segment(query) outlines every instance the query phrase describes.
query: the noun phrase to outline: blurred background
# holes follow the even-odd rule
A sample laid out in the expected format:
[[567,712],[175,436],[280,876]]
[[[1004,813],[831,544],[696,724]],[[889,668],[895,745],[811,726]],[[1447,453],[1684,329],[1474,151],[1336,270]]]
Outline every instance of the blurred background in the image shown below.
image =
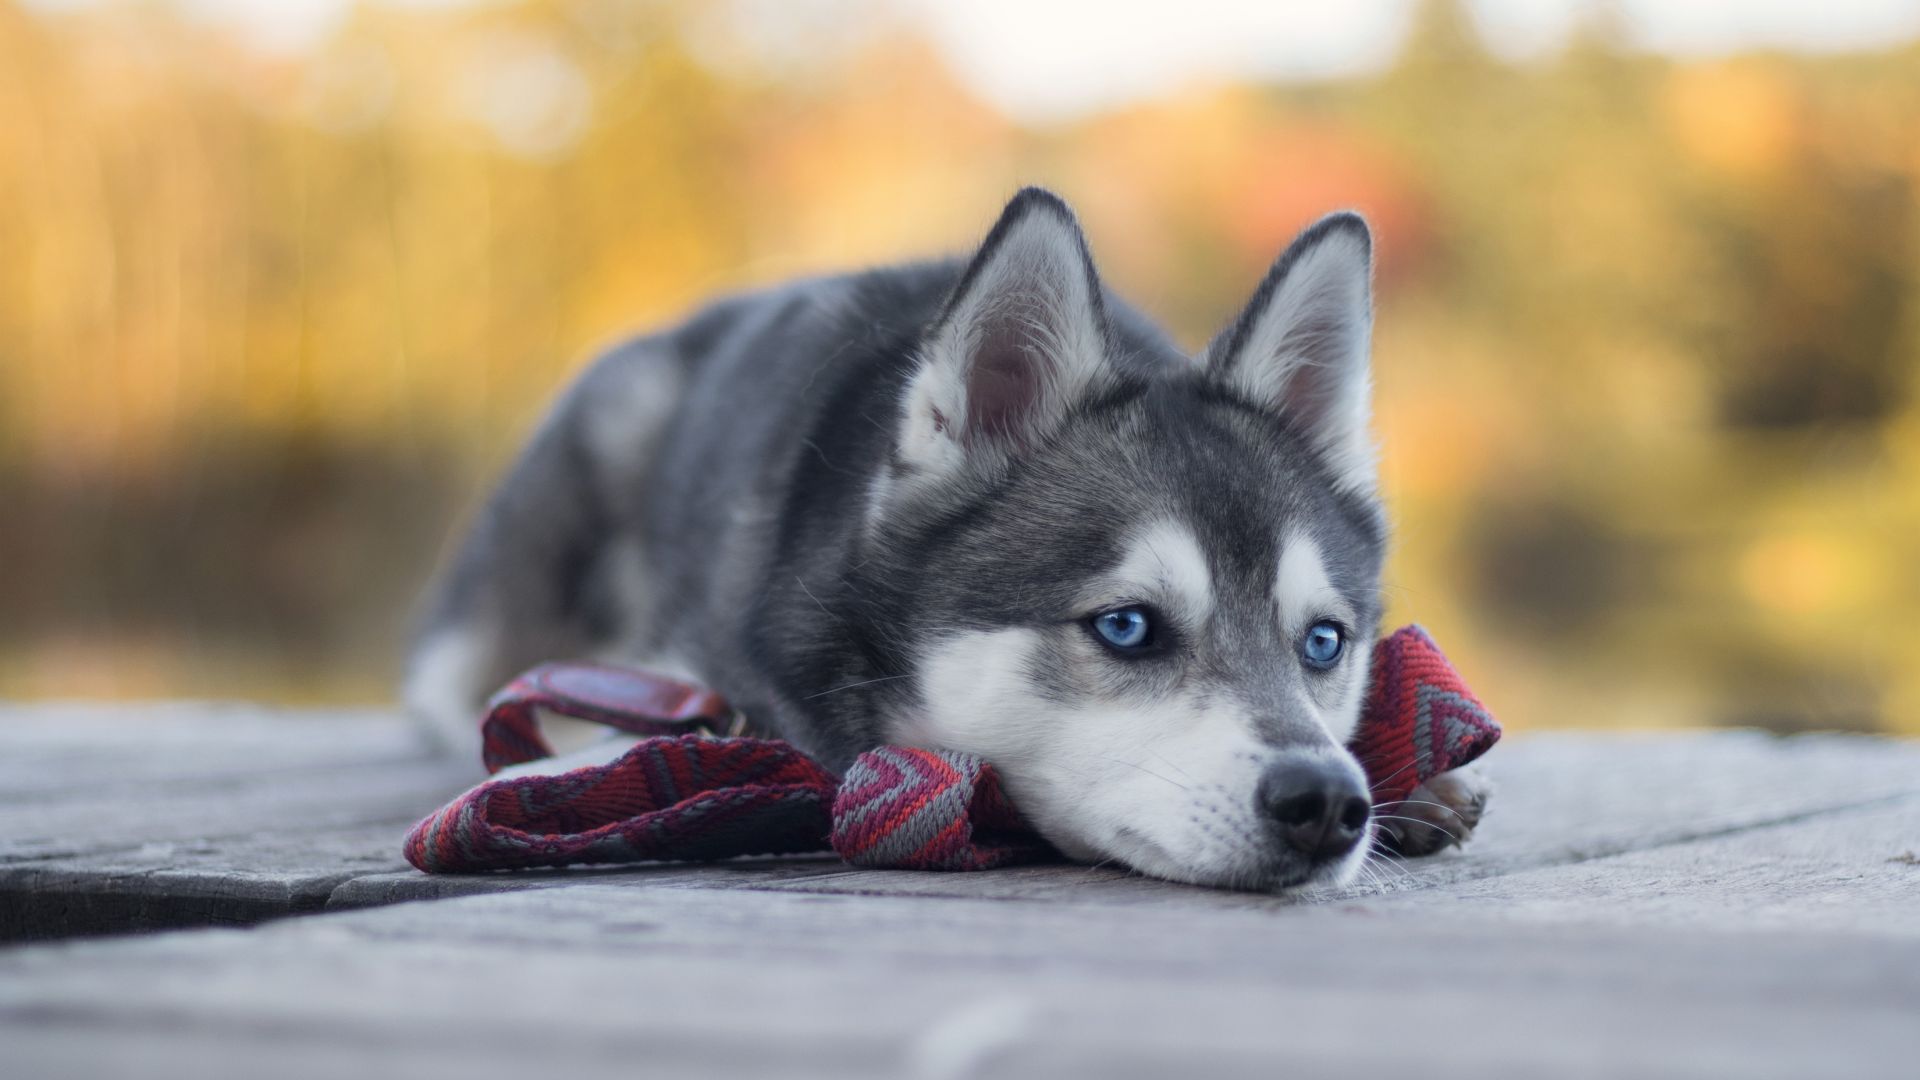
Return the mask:
[[1511,727],[1729,725],[1920,732],[1920,4],[1909,0],[1211,2],[764,0],[757,2],[209,0],[0,0],[0,697],[247,697],[294,702],[386,701],[419,587],[452,533],[564,381],[600,344],[671,319],[717,290],[971,245],[1018,184],[1052,185],[1079,208],[1108,278],[1196,347],[1232,314],[1297,227],[1331,208],[1359,207],[1379,230],[1378,416],[1396,544],[1388,576],[1393,619],[1425,622]]

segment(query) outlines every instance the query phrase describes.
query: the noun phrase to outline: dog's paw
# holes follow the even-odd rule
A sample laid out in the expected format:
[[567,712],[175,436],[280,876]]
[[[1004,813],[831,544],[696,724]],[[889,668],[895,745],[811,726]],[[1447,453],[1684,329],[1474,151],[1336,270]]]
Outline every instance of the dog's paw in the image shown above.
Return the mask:
[[1490,780],[1476,763],[1434,777],[1412,792],[1404,801],[1382,805],[1375,810],[1379,827],[1378,842],[1385,850],[1409,857],[1429,855],[1468,840],[1484,814],[1492,788]]

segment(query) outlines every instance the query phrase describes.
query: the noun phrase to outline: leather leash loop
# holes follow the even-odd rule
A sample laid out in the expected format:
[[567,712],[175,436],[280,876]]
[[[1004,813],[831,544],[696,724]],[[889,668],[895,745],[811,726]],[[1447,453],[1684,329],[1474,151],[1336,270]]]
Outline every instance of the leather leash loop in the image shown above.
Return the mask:
[[583,662],[551,662],[527,670],[491,698],[482,727],[485,765],[490,774],[505,767],[549,756],[553,753],[539,726],[539,711],[600,724],[641,737],[689,734],[732,735],[743,727],[742,719],[720,695],[709,689],[651,672]]

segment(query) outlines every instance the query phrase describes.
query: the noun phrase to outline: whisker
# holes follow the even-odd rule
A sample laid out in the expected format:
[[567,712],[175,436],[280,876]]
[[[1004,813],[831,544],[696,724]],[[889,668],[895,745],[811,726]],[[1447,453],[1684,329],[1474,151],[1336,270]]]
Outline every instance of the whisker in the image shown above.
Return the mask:
[[1118,757],[1107,756],[1107,759],[1140,771],[1145,774],[1168,783],[1183,791],[1192,791],[1189,787],[1137,764]]
[[796,576],[795,581],[806,595],[826,614],[838,621],[845,621],[827,608],[811,590],[802,577]]
[[1149,748],[1149,752],[1173,769],[1189,780],[1198,781],[1195,777],[1177,764],[1158,752]]
[[1383,805],[1392,808],[1397,808],[1409,806],[1430,806],[1444,810],[1459,818],[1464,818],[1460,811],[1449,805],[1429,800],[1412,800],[1400,800]]
[[1384,846],[1383,838],[1376,836],[1370,843],[1370,857],[1376,856],[1390,863],[1395,864],[1397,868],[1404,870],[1409,869],[1409,861],[1404,855]]
[[911,674],[901,674],[864,680],[836,687],[809,696],[804,700],[811,700],[848,690],[864,686],[911,677]]
[[[1376,787],[1389,782],[1396,778],[1409,769],[1414,768],[1417,762],[1407,762],[1393,772],[1377,779],[1372,781],[1372,786]],[[1363,762],[1364,769],[1366,762]]]
[[1446,836],[1455,844],[1459,844],[1463,841],[1460,836],[1442,826],[1432,822],[1410,817],[1394,815],[1381,815],[1375,814],[1377,820],[1394,820],[1403,821],[1432,828]]

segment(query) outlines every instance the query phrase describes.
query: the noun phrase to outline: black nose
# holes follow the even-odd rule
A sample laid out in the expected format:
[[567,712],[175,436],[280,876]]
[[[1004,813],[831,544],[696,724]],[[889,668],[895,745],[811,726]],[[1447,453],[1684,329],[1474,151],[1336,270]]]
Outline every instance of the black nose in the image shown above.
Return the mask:
[[1288,761],[1271,767],[1261,779],[1257,792],[1258,805],[1275,824],[1288,846],[1310,859],[1324,862],[1350,853],[1364,835],[1370,815],[1371,803],[1357,776],[1333,761]]

